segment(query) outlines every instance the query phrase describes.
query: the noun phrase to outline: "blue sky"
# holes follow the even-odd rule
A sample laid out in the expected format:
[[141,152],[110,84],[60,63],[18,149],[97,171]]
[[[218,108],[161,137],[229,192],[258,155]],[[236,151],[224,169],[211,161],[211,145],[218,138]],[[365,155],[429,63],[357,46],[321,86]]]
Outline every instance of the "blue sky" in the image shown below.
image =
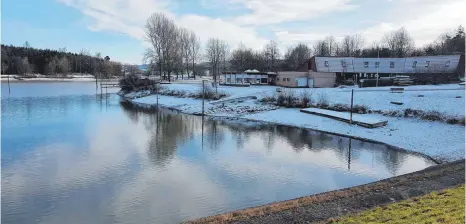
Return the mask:
[[174,19],[178,25],[195,31],[204,43],[210,36],[226,40],[232,48],[236,47],[240,42],[254,49],[259,49],[271,39],[277,41],[282,51],[288,47],[301,42],[312,45],[316,41],[330,35],[335,36],[337,40],[345,35],[359,34],[364,37],[366,46],[380,41],[383,34],[397,28],[405,27],[419,47],[434,40],[442,33],[453,29],[466,20],[466,15],[460,10],[466,8],[466,1],[456,0],[435,1],[431,0],[259,0],[107,0],[2,0],[2,44],[22,45],[27,40],[33,47],[58,49],[65,46],[68,51],[75,52],[86,49],[93,53],[99,52],[108,56],[112,59],[128,63],[141,63],[143,51],[147,46],[144,41],[144,22],[153,12],[162,12]]

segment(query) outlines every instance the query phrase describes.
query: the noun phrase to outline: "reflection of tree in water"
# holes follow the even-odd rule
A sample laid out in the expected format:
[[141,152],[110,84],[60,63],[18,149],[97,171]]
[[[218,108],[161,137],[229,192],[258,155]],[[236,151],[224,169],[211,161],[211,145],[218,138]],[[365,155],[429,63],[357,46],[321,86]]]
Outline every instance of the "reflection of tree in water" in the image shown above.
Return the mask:
[[211,151],[218,151],[220,147],[224,141],[224,131],[218,121],[210,119],[207,119],[204,124],[205,125],[204,130],[205,136],[204,136],[206,143],[208,147]]
[[[313,151],[332,150],[341,161],[352,162],[347,160],[359,160],[362,152],[371,153],[373,158],[377,163],[385,165],[392,174],[397,174],[402,161],[407,157],[406,152],[391,149],[379,144],[366,143],[358,140],[352,140],[352,148],[350,152],[349,147],[349,138],[337,136],[311,130],[279,125],[272,125],[261,123],[234,121],[222,119],[217,119],[205,118],[203,131],[204,135],[203,137],[204,147],[212,151],[220,150],[225,140],[225,127],[229,130],[236,143],[236,149],[242,149],[249,140],[251,136],[259,136],[263,140],[262,142],[266,148],[272,149],[277,139],[283,139],[297,152],[307,149]],[[121,103],[126,115],[134,122],[142,122],[151,134],[148,153],[149,157],[158,165],[164,164],[174,156],[178,147],[193,138],[195,132],[201,135],[202,123],[202,118],[200,117],[162,110],[158,112],[154,109],[135,108],[130,104]]]
[[400,150],[394,149],[394,148],[382,145],[377,145],[379,146],[378,148],[375,152],[375,160],[380,164],[384,164],[389,172],[393,175],[397,174],[401,165],[406,158],[408,154],[409,153]]
[[149,147],[147,151],[149,158],[158,166],[162,166],[169,162],[174,156],[178,147],[193,138],[194,127],[200,129],[200,125],[193,125],[193,124],[197,118],[192,116],[174,112],[170,112],[167,110],[158,110],[154,108],[143,108],[131,105],[132,104],[122,103],[125,113],[134,121],[140,121],[150,133]]
[[139,108],[138,109],[131,103],[124,101],[123,100],[120,104],[123,110],[123,113],[134,123],[138,123],[139,112],[144,110]]

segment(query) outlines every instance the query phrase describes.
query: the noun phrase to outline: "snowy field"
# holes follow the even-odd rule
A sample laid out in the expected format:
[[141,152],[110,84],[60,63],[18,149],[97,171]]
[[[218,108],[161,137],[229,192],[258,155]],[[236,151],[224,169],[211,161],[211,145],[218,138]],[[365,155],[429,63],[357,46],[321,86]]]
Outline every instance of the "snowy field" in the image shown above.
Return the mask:
[[[388,125],[380,128],[370,129],[327,118],[300,112],[298,108],[280,108],[273,105],[261,103],[257,100],[240,98],[247,96],[256,96],[260,98],[268,95],[275,94],[276,86],[226,87],[222,86],[217,89],[229,95],[213,104],[205,102],[205,108],[206,114],[213,116],[231,117],[289,125],[367,139],[388,144],[427,155],[439,161],[451,161],[465,157],[465,126],[448,124],[442,122],[426,121],[414,118],[401,118],[372,114],[367,115],[374,119],[388,120]],[[390,93],[389,87],[355,89],[355,104],[364,104],[372,109],[389,110],[401,110],[405,108],[440,111],[450,115],[464,116],[465,111],[464,86],[452,85],[424,86],[415,86],[405,87],[405,90],[414,90],[401,93]],[[190,98],[180,98],[169,96],[159,96],[159,105],[179,110],[186,113],[194,114],[202,112],[202,100]],[[351,89],[345,88],[322,88],[314,90],[312,98],[317,101],[319,94],[325,94],[330,103],[340,103],[349,104]],[[200,85],[190,84],[168,84],[166,88],[195,92],[199,90]],[[145,97],[134,99],[133,102],[146,105],[152,105],[156,103],[156,95],[151,95]],[[390,101],[402,101],[405,105],[392,105]],[[306,91],[306,89],[292,89],[296,91]],[[425,95],[419,98],[418,95]]]

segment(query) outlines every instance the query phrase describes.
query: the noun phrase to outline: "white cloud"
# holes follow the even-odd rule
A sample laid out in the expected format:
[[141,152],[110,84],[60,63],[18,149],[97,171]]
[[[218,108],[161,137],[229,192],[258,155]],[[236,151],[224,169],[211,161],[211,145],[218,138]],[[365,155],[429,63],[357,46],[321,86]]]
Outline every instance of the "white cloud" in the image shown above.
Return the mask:
[[351,10],[357,8],[357,6],[349,4],[350,0],[314,0],[312,1],[304,0],[231,0],[237,2],[241,2],[247,9],[252,10],[252,13],[243,15],[235,19],[235,23],[246,25],[255,25],[276,24],[286,22],[305,21],[332,12]]
[[224,20],[220,18],[213,19],[205,16],[193,15],[188,15],[181,17],[177,20],[181,26],[188,28],[194,31],[201,39],[201,41],[207,41],[211,37],[215,37],[227,41],[231,47],[235,47],[241,42],[247,46],[252,48],[257,49],[263,46],[267,41],[266,39],[258,35],[255,29],[247,27],[242,27],[234,24],[230,22]]
[[[102,0],[98,1],[90,0],[58,0],[81,11],[85,16],[94,20],[88,27],[94,31],[111,31],[125,34],[140,41],[144,42],[144,25],[147,18],[154,12],[162,12],[174,19],[176,23],[196,32],[203,42],[213,36],[227,41],[233,49],[242,41],[248,48],[259,49],[270,39],[274,39],[278,42],[282,52],[289,46],[302,42],[312,44],[316,41],[331,35],[339,38],[348,34],[360,34],[365,38],[366,46],[380,40],[384,33],[404,26],[415,40],[418,47],[434,40],[442,33],[455,28],[466,20],[466,15],[460,11],[466,7],[466,1],[456,0],[435,1],[431,0],[395,0],[387,2],[388,7],[380,14],[371,15],[371,22],[367,22],[366,11],[371,9],[357,6],[350,0],[317,0],[313,1],[303,0],[230,0],[223,2],[208,0],[200,0],[199,5],[207,9],[216,9],[218,17],[199,14],[189,14],[177,13],[177,9],[183,2],[164,0]],[[339,16],[343,11],[345,16],[351,15],[351,19],[355,20],[354,25],[344,25],[340,23],[331,23],[319,18],[325,15]],[[239,7],[243,8],[243,14],[235,17],[229,16],[222,16],[222,13],[233,8],[238,11]]]
[[325,27],[302,27],[305,32],[297,31],[289,31],[285,28],[277,29],[275,33],[277,40],[285,45],[290,45],[299,42],[303,42],[309,44],[313,44],[316,40],[320,40],[331,35],[338,39],[345,35],[359,34],[364,37],[366,46],[369,46],[376,42],[380,41],[385,33],[404,27],[414,39],[417,46],[422,46],[435,40],[440,35],[455,28],[459,25],[463,25],[466,20],[466,14],[462,13],[462,9],[466,8],[466,2],[458,0],[436,1],[426,0],[401,0],[397,1],[393,1],[393,7],[387,10],[390,18],[373,18],[379,22],[371,26],[355,29],[351,27],[341,27],[330,24]]

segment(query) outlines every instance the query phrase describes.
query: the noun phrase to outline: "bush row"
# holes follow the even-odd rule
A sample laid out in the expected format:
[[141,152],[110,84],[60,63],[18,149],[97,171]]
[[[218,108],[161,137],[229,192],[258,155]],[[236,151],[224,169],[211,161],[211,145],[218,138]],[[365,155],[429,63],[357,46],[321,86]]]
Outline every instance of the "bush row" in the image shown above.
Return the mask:
[[[286,90],[276,95],[266,96],[259,100],[264,103],[271,103],[279,106],[291,108],[305,108],[312,107],[337,111],[342,112],[350,112],[351,110],[349,105],[337,103],[338,104],[330,104],[327,96],[325,93],[321,93],[317,96],[317,100],[314,102],[312,97],[313,93],[313,90],[305,90],[298,95],[292,90]],[[449,124],[454,124],[465,125],[465,117],[450,116],[440,112],[432,110],[430,111],[411,109],[387,111],[377,110],[371,110],[365,105],[356,105],[353,105],[352,113],[364,114],[372,113],[395,117],[412,117],[424,120],[445,122]]]

